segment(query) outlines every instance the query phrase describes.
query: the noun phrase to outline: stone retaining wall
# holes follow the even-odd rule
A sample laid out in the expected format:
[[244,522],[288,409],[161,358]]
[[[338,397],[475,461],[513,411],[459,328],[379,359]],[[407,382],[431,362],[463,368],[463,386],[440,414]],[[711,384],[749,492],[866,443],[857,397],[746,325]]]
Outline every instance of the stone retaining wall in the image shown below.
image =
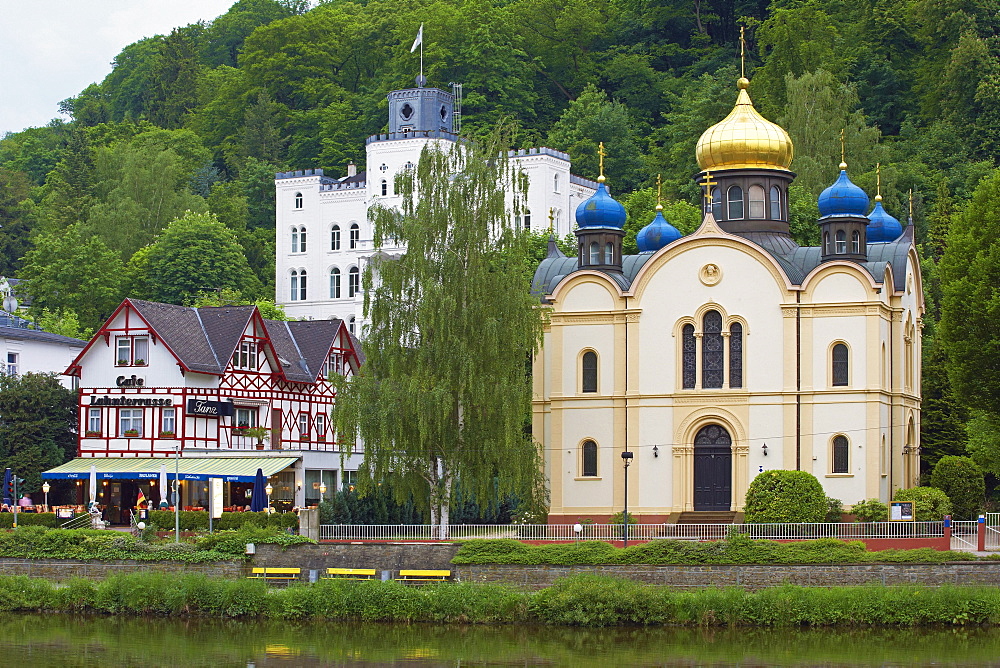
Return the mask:
[[396,543],[361,542],[311,545],[307,544],[292,546],[286,549],[276,545],[258,545],[253,566],[282,567],[299,567],[303,569],[350,568],[375,569],[379,571],[395,571],[406,569],[455,570],[451,562],[460,545],[447,543]]
[[24,575],[56,581],[61,581],[76,577],[100,580],[114,574],[140,572],[177,573],[202,573],[208,576],[236,579],[247,576],[249,566],[239,561],[192,563],[169,561],[133,561],[129,560],[107,561],[44,559],[24,559],[0,558],[0,575]]

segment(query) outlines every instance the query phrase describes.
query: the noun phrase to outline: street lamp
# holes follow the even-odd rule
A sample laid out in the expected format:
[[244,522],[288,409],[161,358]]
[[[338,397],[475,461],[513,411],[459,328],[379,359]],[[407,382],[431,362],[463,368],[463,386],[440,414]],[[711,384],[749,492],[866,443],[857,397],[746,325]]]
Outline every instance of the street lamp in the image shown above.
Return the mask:
[[45,495],[44,502],[45,511],[48,512],[48,494],[51,487],[47,481],[43,483],[42,488],[44,495]]
[[629,451],[624,451],[620,454],[624,465],[624,499],[623,522],[623,547],[627,547],[628,543],[628,482],[628,469],[633,457],[633,453]]
[[268,513],[271,514],[271,502],[270,498],[272,494],[273,490],[272,486],[270,482],[266,485],[265,490],[267,497]]
[[321,482],[319,488],[320,493],[321,491],[321,503],[325,501],[325,492],[327,491],[327,487],[325,484],[325,482]]

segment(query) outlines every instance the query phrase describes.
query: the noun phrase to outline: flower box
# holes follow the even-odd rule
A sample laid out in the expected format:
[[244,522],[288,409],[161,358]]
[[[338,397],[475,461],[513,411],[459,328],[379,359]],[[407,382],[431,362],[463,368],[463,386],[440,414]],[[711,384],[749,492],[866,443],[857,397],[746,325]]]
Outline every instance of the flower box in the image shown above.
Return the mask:
[[143,366],[147,365],[145,360],[140,358],[141,359],[138,359],[134,360],[133,365],[138,366]]
[[171,431],[161,431],[158,435],[162,438],[174,438],[175,436],[175,432]]
[[101,431],[93,431],[89,430],[85,432],[85,436],[88,437],[100,437],[103,435]]
[[130,366],[130,364],[129,360],[125,359],[118,359],[116,363],[117,366]]
[[138,430],[137,430],[131,429],[133,430],[125,430],[122,434],[126,437],[139,437],[139,434]]

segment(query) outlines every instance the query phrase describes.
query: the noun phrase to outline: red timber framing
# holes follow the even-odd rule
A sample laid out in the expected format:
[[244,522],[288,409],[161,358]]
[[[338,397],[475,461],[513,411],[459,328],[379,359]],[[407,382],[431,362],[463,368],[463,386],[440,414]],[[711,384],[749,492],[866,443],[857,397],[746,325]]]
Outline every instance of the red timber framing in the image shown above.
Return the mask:
[[[328,419],[337,394],[323,372],[329,359],[350,375],[356,372],[359,358],[343,321],[324,323],[311,329],[300,329],[299,338],[315,330],[317,338],[307,342],[296,340],[282,332],[284,349],[279,349],[268,333],[268,326],[284,328],[285,323],[268,323],[254,307],[241,336],[228,338],[224,350],[213,344],[219,371],[202,368],[193,371],[185,361],[185,350],[171,348],[185,339],[165,330],[161,332],[127,299],[100,329],[66,372],[80,377],[79,410],[81,429],[78,451],[80,457],[143,457],[172,455],[177,445],[184,451],[256,451],[260,445],[267,449],[341,451]],[[125,370],[117,358],[116,336],[148,336],[152,358]],[[188,414],[191,401],[208,405],[220,415]],[[242,433],[242,427],[265,427],[268,437],[262,441]],[[287,359],[302,343],[309,343],[312,359]],[[299,414],[309,415],[308,436],[303,439],[299,429]],[[299,375],[291,381],[282,367],[295,369]],[[141,305],[180,309],[172,306],[137,302]],[[170,426],[172,410],[173,432],[163,426]],[[280,415],[280,425],[272,422]]]

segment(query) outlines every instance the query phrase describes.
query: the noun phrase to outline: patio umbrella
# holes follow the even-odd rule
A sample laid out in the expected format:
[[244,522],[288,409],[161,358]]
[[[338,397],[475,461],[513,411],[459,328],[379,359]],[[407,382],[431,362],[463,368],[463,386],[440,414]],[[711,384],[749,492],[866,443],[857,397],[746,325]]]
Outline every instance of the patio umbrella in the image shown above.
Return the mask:
[[11,488],[12,472],[11,468],[6,468],[3,486],[3,498],[2,502],[4,506],[12,506],[14,502],[9,493],[10,488]]
[[267,503],[265,488],[265,480],[261,468],[258,468],[254,481],[251,499],[250,510],[254,512],[259,512],[265,510]]
[[91,465],[90,469],[89,486],[90,503],[88,509],[93,507],[96,503],[97,493],[97,474],[95,465]]
[[160,472],[159,487],[160,500],[159,505],[160,509],[165,509],[169,507],[168,494],[169,496],[166,464],[162,464]]

